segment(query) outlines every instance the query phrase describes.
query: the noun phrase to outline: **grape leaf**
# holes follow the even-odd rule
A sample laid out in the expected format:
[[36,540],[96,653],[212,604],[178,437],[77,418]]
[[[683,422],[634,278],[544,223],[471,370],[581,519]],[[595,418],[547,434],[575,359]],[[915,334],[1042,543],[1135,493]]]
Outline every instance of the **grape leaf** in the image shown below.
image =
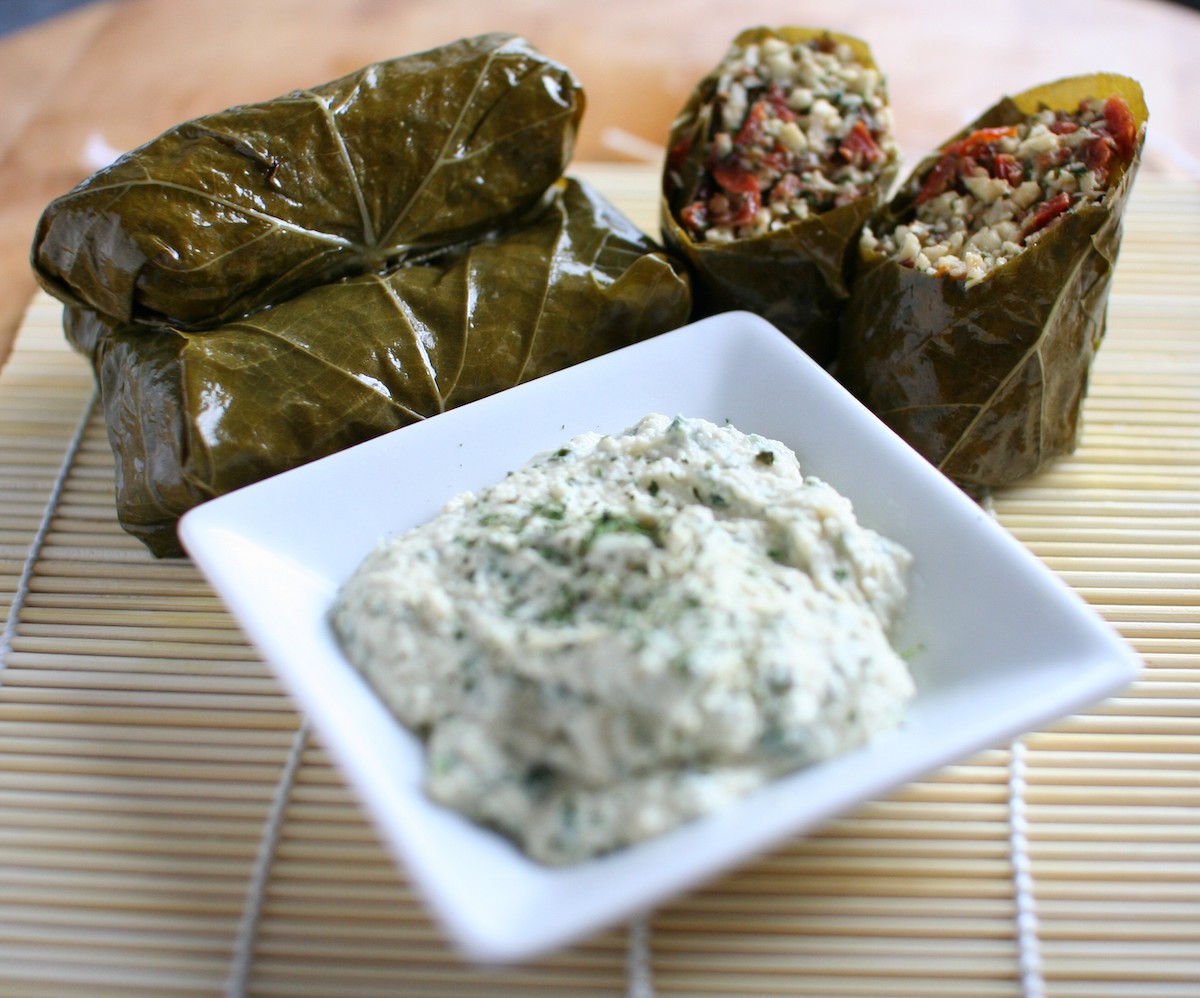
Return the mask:
[[489,34],[371,66],[332,82],[258,104],[243,105],[184,123],[128,154],[49,205],[40,219],[32,251],[34,269],[43,286],[58,298],[119,323],[135,322],[186,329],[211,328],[288,299],[314,285],[361,273],[378,273],[483,234],[532,210],[569,162],[584,104],[582,90],[569,71],[512,35]]
[[67,334],[79,348],[93,352],[109,436],[116,457],[118,514],[123,526],[160,555],[180,553],[174,530],[178,517],[197,503],[418,420],[684,324],[692,308],[689,285],[680,268],[601,196],[580,181],[560,181],[542,213],[522,225],[384,275],[368,274],[315,287],[282,304],[212,330],[148,329],[142,326],[107,327],[96,314],[72,310]]

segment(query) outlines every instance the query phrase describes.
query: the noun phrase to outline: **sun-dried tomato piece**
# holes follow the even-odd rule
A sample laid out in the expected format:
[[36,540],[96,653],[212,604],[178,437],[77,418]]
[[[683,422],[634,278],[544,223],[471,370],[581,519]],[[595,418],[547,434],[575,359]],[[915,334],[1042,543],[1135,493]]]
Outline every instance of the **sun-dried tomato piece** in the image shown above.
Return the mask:
[[977,129],[964,138],[946,147],[943,153],[962,155],[972,154],[1006,137],[1016,136],[1018,132],[1017,126],[999,126]]
[[765,134],[765,128],[769,115],[769,108],[767,100],[758,100],[751,107],[741,128],[734,139],[735,146],[742,149],[752,148],[760,144]]
[[997,178],[1006,180],[1012,187],[1020,184],[1024,176],[1024,171],[1021,163],[1012,154],[1004,153],[999,153],[993,158],[992,168],[992,175]]
[[839,152],[846,161],[857,167],[880,160],[883,156],[882,150],[862,120],[860,118],[854,125],[844,138],[839,146]]
[[711,172],[713,177],[723,190],[733,193],[759,193],[760,188],[758,181],[753,173],[735,161],[723,161],[713,165]]
[[1107,182],[1111,159],[1115,148],[1115,141],[1109,136],[1099,136],[1088,142],[1084,149],[1084,162],[1088,169],[1096,174],[1096,179],[1099,186],[1104,186]]
[[1041,203],[1038,207],[1025,221],[1021,230],[1021,235],[1023,239],[1044,228],[1052,221],[1070,208],[1071,202],[1070,194],[1064,191]]
[[1108,98],[1104,106],[1104,115],[1106,124],[1115,144],[1116,150],[1122,161],[1129,161],[1133,156],[1136,146],[1136,123],[1128,104],[1119,96],[1115,95]]
[[961,164],[960,157],[953,154],[947,154],[942,156],[926,176],[924,180],[920,191],[915,199],[914,204],[919,205],[943,193],[952,187],[957,181]]

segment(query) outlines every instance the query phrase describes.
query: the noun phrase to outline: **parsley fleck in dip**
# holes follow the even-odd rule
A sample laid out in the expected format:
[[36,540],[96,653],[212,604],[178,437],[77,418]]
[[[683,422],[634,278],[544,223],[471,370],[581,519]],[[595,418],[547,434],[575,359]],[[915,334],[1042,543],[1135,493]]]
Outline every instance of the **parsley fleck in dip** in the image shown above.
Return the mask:
[[535,860],[556,865],[580,861],[649,837],[718,808],[782,774],[856,746],[898,724],[915,688],[906,664],[889,644],[888,632],[905,605],[909,553],[856,521],[850,503],[826,484],[801,472],[794,453],[778,442],[698,419],[648,415],[620,436],[585,434],[537,458],[487,489],[458,496],[432,521],[378,547],[344,585],[332,611],[332,623],[348,657],[404,724],[427,741],[426,789],[432,798],[511,838]]
[[864,228],[862,246],[926,273],[961,279],[970,287],[1035,243],[1065,214],[1104,200],[1112,179],[1133,160],[1137,145],[1137,125],[1126,101],[1115,95],[1106,99],[1083,99],[1075,111],[1042,109],[1017,124],[982,128],[945,147],[924,178],[915,199],[913,217],[887,232]]
[[793,43],[776,36],[745,45],[734,45],[718,68],[714,129],[707,153],[705,177],[692,203],[680,210],[680,222],[694,239],[721,242],[762,235],[871,194],[898,159],[884,79],[876,68],[859,60],[848,43],[823,35]]

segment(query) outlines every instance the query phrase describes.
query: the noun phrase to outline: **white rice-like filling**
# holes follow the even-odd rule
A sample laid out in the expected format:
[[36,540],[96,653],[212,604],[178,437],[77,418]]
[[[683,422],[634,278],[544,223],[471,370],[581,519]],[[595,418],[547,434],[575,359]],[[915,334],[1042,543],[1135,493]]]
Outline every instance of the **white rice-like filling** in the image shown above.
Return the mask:
[[681,221],[696,239],[721,242],[766,234],[872,192],[883,173],[898,158],[884,80],[876,68],[860,63],[849,45],[822,38],[793,45],[777,37],[731,49],[719,67],[716,103],[718,128],[709,141],[709,165],[716,163],[693,203],[681,212]]
[[[1102,201],[1107,191],[1108,167],[1089,167],[1089,145],[1107,141],[1102,100],[1085,101],[1075,117],[1045,109],[987,145],[989,157],[1004,157],[1020,169],[1010,178],[994,175],[981,165],[972,170],[968,163],[952,187],[917,204],[913,216],[886,233],[876,233],[869,224],[863,231],[861,246],[924,273],[961,280],[971,287],[1033,245],[1065,213]],[[1041,222],[1038,213],[1063,203],[1069,205]],[[1069,131],[1057,131],[1065,117],[1078,126]]]

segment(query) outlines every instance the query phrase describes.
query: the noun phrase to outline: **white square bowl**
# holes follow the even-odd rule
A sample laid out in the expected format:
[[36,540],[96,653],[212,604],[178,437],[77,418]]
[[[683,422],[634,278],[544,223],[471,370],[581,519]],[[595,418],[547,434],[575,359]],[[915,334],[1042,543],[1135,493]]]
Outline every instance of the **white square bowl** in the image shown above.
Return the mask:
[[[448,933],[469,958],[491,963],[526,959],[620,921],[898,785],[1090,704],[1128,684],[1141,665],[1115,632],[1009,533],[932,468],[770,324],[745,312],[711,318],[446,413],[206,503],[184,516],[179,532],[186,549],[297,702]],[[534,455],[585,431],[618,433],[649,412],[697,416],[780,440],[797,451],[803,470],[824,479],[850,498],[861,521],[905,545],[914,555],[910,605],[895,643],[908,650],[919,691],[901,728],[862,748],[778,780],[728,809],[621,852],[569,868],[549,869],[527,859],[513,845],[430,802],[421,791],[423,754],[418,740],[399,724],[340,653],[326,618],[338,587],[383,536],[426,522],[452,495],[493,482]]]

